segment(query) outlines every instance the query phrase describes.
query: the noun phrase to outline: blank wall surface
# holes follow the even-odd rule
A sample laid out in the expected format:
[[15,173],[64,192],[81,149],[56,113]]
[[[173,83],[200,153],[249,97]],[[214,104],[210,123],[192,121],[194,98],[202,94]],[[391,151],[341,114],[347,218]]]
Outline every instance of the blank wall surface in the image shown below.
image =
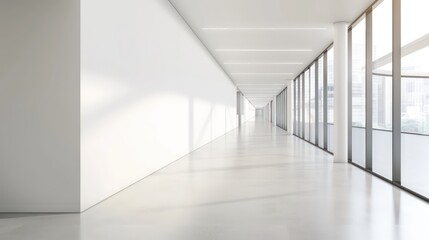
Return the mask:
[[151,0],[139,1],[113,1],[89,0],[82,3],[81,40],[82,44],[81,101],[81,166],[82,210],[104,199],[234,128],[237,124],[235,105],[236,88],[182,19],[168,1]]
[[0,212],[76,212],[80,209],[79,144],[80,139],[79,124],[79,20],[79,1],[60,0],[56,1],[50,0],[1,0],[0,5],[0,199]]

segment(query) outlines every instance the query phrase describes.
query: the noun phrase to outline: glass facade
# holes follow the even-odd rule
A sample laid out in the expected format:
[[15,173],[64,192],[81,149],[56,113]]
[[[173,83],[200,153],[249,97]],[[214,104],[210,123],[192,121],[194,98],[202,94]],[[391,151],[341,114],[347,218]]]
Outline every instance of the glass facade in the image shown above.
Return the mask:
[[429,117],[429,24],[429,15],[427,11],[429,8],[429,1],[425,0],[408,0],[406,1],[401,1],[401,48],[402,52],[401,67],[401,77],[402,93],[401,100],[402,154],[401,158],[402,174],[401,181],[402,185],[429,198],[429,157]]
[[[332,136],[332,122],[331,127],[327,127],[328,123],[326,119],[328,108],[327,102],[328,92],[330,93],[330,106],[332,118],[333,120],[333,49],[331,46],[313,62],[294,80],[296,93],[294,99],[294,111],[296,123],[294,124],[300,128],[295,130],[295,135],[323,149],[327,149],[328,143],[325,136]],[[331,67],[330,78],[331,91],[327,90],[328,83],[327,68],[329,66]],[[326,64],[328,53],[330,56],[331,64]],[[328,134],[328,129],[331,130],[331,134]]]
[[310,78],[309,93],[310,91],[309,107],[310,133],[310,141],[314,144],[316,143],[316,139],[315,128],[316,130],[315,123],[315,119],[316,115],[315,108],[315,96],[316,88],[315,81],[316,83],[315,70],[315,64],[313,64],[310,68],[309,72]]
[[352,69],[351,82],[351,94],[352,130],[351,135],[352,133],[352,161],[360,166],[365,167],[366,163],[365,155],[366,151],[366,103],[365,105],[366,97],[366,18],[364,17],[356,24],[351,33],[352,37],[351,62]]
[[373,171],[378,174],[390,180],[392,179],[392,64],[391,60],[386,61],[392,53],[392,27],[385,26],[392,26],[392,0],[384,0],[377,5],[373,10],[372,15],[372,58],[373,62],[372,71],[372,139],[372,153]]
[[325,58],[321,57],[318,60],[318,69],[317,73],[318,81],[318,86],[316,87],[318,92],[318,103],[317,101],[318,107],[318,146],[322,148],[324,148],[324,100],[324,59]]
[[287,91],[285,88],[280,94],[276,96],[276,125],[281,128],[287,131],[287,113],[286,109],[287,103]]
[[305,128],[305,140],[310,140],[310,90],[311,86],[310,85],[309,72],[310,71],[306,70],[304,76],[304,81],[305,91],[304,89],[305,94],[304,101],[305,107],[304,112],[305,110],[305,122],[304,120]]
[[329,152],[333,152],[333,147],[334,149],[333,143],[334,139],[333,138],[334,110],[334,49],[332,46],[327,52],[327,89],[326,87],[327,95],[327,149]]
[[[350,157],[351,162],[384,179],[392,182],[424,199],[429,199],[429,117],[429,23],[429,14],[426,13],[429,8],[429,0],[380,0],[364,13],[350,28],[350,46],[349,100],[350,111],[349,122]],[[334,81],[333,47],[329,47],[296,78],[297,89],[295,114],[299,114],[296,124],[302,127],[298,135],[313,143],[318,142],[318,146],[332,153],[333,148],[334,104]]]

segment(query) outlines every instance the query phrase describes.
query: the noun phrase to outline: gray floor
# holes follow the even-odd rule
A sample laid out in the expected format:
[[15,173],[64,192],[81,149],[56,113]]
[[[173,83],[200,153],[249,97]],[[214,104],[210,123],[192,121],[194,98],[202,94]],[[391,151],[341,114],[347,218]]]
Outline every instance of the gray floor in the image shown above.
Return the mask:
[[198,150],[81,214],[35,215],[0,214],[0,240],[29,239],[34,240],[63,239],[133,239],[212,240],[216,239],[247,240],[306,239],[310,240],[333,239],[379,240],[398,239],[410,240],[419,239],[429,239],[429,204],[422,201],[348,164],[332,164],[332,156],[266,123],[258,121],[246,123],[240,130],[235,130]]

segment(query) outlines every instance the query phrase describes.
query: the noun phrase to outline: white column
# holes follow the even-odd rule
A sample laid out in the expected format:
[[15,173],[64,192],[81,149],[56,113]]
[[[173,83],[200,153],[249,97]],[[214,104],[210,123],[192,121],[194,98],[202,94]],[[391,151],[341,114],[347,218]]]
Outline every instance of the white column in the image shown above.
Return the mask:
[[348,90],[347,77],[347,62],[348,58],[347,41],[348,36],[347,32],[348,26],[347,22],[338,22],[334,24],[334,147],[333,151],[334,155],[334,162],[338,162],[340,163],[347,162],[348,154],[347,149],[348,145],[347,130],[348,132],[347,123],[347,94]]

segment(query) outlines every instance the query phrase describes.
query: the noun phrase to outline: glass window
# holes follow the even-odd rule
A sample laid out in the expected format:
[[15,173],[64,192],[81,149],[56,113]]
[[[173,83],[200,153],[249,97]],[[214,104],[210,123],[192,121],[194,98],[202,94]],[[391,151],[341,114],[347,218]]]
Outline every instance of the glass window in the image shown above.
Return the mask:
[[327,51],[327,75],[328,79],[327,80],[327,96],[328,120],[327,118],[328,123],[333,124],[334,122],[334,117],[333,113],[334,109],[334,49],[333,47]]
[[429,198],[429,162],[428,158],[429,152],[429,63],[429,23],[429,15],[427,11],[429,8],[429,1],[425,0],[408,0],[402,2],[401,10],[402,12],[401,22],[402,62],[402,93],[401,104],[402,126],[402,180],[401,178],[402,185]]
[[328,151],[332,152],[333,150],[333,135],[334,113],[334,47],[333,47],[328,50],[327,55],[327,78],[328,76],[327,83],[327,109],[328,113],[327,120],[328,135],[327,137],[328,141],[327,146]]
[[314,62],[310,68],[310,93],[310,97],[309,101],[310,107],[310,141],[313,143],[315,143],[315,98],[315,65]]
[[359,127],[365,127],[365,112],[366,108],[365,101],[365,94],[366,66],[366,19],[364,18],[352,29],[352,126]]
[[372,83],[373,95],[372,102],[373,114],[372,118],[373,122],[373,155],[372,159],[373,163],[373,171],[388,179],[392,179],[392,90],[392,65],[391,61],[392,47],[392,0],[385,0],[373,9],[373,24],[372,28],[373,44],[373,72]]
[[366,79],[366,18],[363,18],[352,30],[352,103],[352,161],[360,166],[365,167],[366,163],[366,140],[365,119],[366,103],[365,105],[366,97],[366,83],[365,85]]
[[300,88],[301,86],[300,93],[300,117],[301,115],[300,121],[300,125],[301,135],[300,133],[301,138],[304,138],[304,104],[304,100],[303,102],[304,96],[303,97],[304,92],[303,87],[304,82],[303,80],[303,76],[301,73],[300,78]]
[[296,78],[293,82],[293,121],[294,119],[293,126],[293,134],[297,134],[296,130],[297,128],[297,96],[297,83]]
[[309,138],[310,134],[310,130],[309,126],[310,122],[310,117],[309,115],[310,111],[309,106],[310,108],[310,89],[311,87],[309,83],[310,82],[309,75],[309,70],[306,70],[305,73],[304,78],[305,84],[305,138],[306,140],[310,140]]
[[323,122],[324,117],[323,112],[324,114],[323,107],[323,92],[324,80],[324,76],[323,71],[324,73],[323,67],[324,69],[323,55],[318,61],[318,102],[319,106],[318,107],[319,117],[318,122],[319,126],[319,147],[324,147]]

